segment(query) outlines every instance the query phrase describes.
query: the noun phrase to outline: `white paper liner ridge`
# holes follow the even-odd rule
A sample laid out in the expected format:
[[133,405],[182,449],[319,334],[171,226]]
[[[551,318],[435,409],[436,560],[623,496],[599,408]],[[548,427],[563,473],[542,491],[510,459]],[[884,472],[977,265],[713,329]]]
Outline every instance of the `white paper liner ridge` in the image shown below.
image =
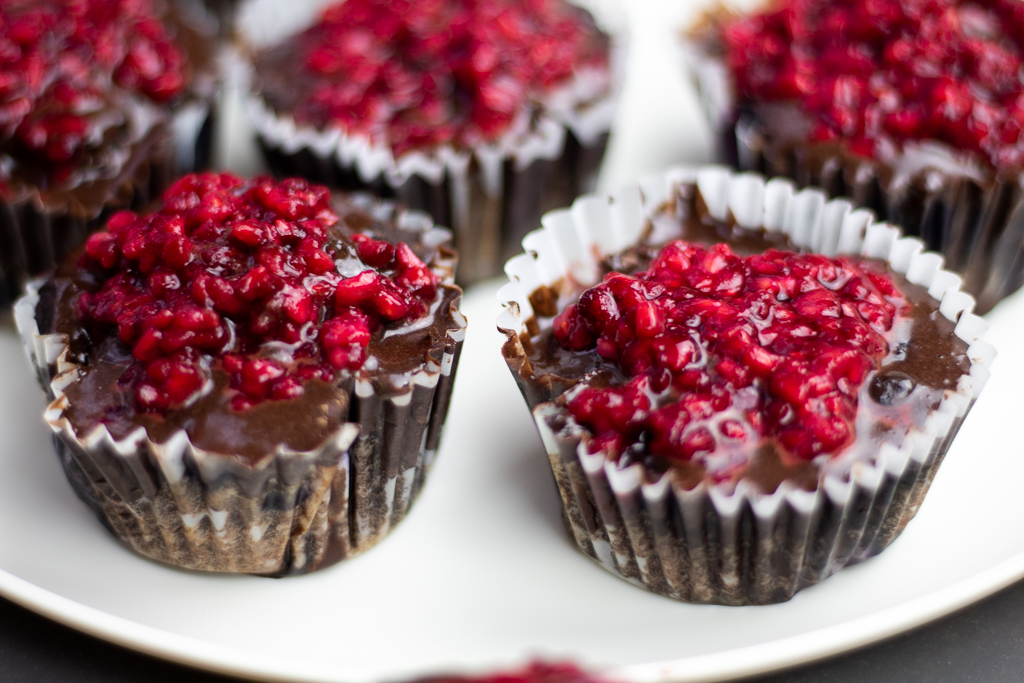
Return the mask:
[[[173,565],[198,570],[276,575],[303,573],[317,569],[330,552],[329,564],[371,548],[405,517],[424,483],[440,439],[466,328],[466,319],[455,310],[441,358],[409,376],[406,385],[382,395],[370,381],[359,381],[351,396],[350,418],[311,451],[279,450],[254,465],[194,446],[183,430],[161,443],[153,442],[142,427],[117,442],[102,424],[86,434],[77,434],[64,414],[67,403],[64,389],[79,377],[79,366],[70,360],[66,336],[39,333],[35,317],[42,280],[33,282],[15,306],[14,317],[28,360],[52,401],[44,415],[71,486],[120,540],[142,555]],[[424,239],[440,238],[451,233],[421,219],[416,229]],[[442,257],[438,262],[449,273],[443,284],[451,286],[454,263]]]
[[[609,197],[583,196],[571,208],[546,215],[543,228],[524,238],[524,253],[505,264],[510,281],[497,293],[505,308],[496,322],[513,348],[506,357],[515,375],[515,347],[534,314],[528,295],[569,275],[586,287],[596,282],[598,260],[636,243],[649,219],[682,183],[694,185],[712,217],[785,232],[799,247],[831,255],[843,252],[888,259],[890,266],[939,300],[941,314],[955,323],[955,334],[969,345],[970,371],[946,394],[921,429],[912,428],[900,447],[886,446],[873,458],[837,457],[823,465],[816,491],[806,492],[785,481],[772,495],[765,495],[743,480],[734,488],[702,484],[688,492],[663,479],[645,484],[639,464],[618,471],[602,453],[588,455],[584,442],[589,435],[552,402],[559,390],[523,388],[549,456],[563,502],[567,526],[581,549],[612,572],[659,593],[691,601],[730,604],[765,604],[788,599],[798,590],[884,549],[914,516],[955,434],[988,377],[995,350],[983,338],[987,324],[973,313],[974,299],[960,291],[960,277],[941,269],[942,256],[922,250],[921,240],[899,237],[899,231],[843,200],[826,201],[821,190],[796,191],[791,182],[714,167],[677,167]],[[753,529],[749,538],[740,533],[743,528]]]

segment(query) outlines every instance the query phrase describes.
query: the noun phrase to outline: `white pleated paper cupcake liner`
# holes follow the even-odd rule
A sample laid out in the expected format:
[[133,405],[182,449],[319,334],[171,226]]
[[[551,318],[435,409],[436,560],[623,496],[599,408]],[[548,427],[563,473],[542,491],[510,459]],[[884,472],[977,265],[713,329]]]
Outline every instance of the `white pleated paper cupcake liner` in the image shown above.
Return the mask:
[[[79,367],[70,359],[65,335],[39,333],[35,315],[42,281],[35,281],[15,306],[15,318],[28,358],[52,401],[44,415],[71,486],[120,540],[138,553],[165,563],[196,570],[274,575],[302,574],[322,568],[372,547],[405,517],[423,485],[440,440],[465,331],[466,320],[456,309],[443,351],[394,392],[382,395],[369,380],[356,378],[351,384],[348,422],[339,422],[336,430],[312,451],[293,451],[280,446],[272,456],[250,466],[234,456],[198,449],[181,430],[162,443],[153,442],[141,427],[117,442],[102,424],[83,434],[76,431],[64,414],[68,404],[65,388],[78,380]],[[429,221],[409,221],[407,225],[419,224],[425,235],[438,231]]]
[[[687,601],[735,605],[778,603],[846,566],[877,554],[896,538],[917,510],[955,434],[988,378],[995,350],[982,338],[988,325],[973,313],[974,299],[960,290],[961,277],[942,269],[942,256],[924,250],[920,239],[900,238],[898,230],[842,199],[830,201],[817,188],[797,192],[791,182],[713,167],[677,168],[608,197],[584,196],[570,208],[545,215],[542,228],[523,239],[524,253],[505,264],[510,281],[497,294],[505,306],[497,327],[506,334],[505,356],[536,420],[561,496],[566,525],[581,550],[610,571],[649,590]],[[967,343],[971,367],[954,389],[949,389],[920,429],[912,427],[900,445],[884,444],[876,454],[839,456],[822,465],[816,490],[807,492],[786,481],[771,495],[742,480],[735,486],[702,484],[688,491],[664,478],[649,483],[639,463],[620,470],[605,452],[588,453],[587,435],[554,400],[569,387],[531,381],[520,374],[526,360],[520,336],[538,333],[529,294],[570,277],[586,287],[597,282],[599,260],[637,243],[652,215],[668,206],[682,184],[693,186],[712,218],[786,234],[801,249],[828,255],[855,254],[887,260],[891,268],[925,289],[939,302],[939,313],[955,323],[954,334]]]
[[906,143],[901,153],[890,162],[841,155],[837,147],[828,153],[811,141],[795,146],[772,146],[768,133],[754,112],[743,107],[737,95],[735,79],[722,57],[708,52],[697,33],[684,42],[684,51],[706,120],[713,131],[718,159],[742,170],[792,178],[801,186],[821,186],[830,197],[847,197],[900,227],[905,235],[921,237],[927,248],[943,254],[948,268],[965,276],[964,289],[976,297],[979,312],[985,313],[1024,283],[1024,175],[1018,172],[994,175],[944,143],[929,141]]

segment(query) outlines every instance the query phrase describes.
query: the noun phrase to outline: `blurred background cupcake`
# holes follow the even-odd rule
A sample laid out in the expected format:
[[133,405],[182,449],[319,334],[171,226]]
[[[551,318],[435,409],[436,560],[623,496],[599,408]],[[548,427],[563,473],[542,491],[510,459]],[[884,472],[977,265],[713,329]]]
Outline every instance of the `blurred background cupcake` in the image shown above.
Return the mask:
[[0,303],[10,303],[21,291],[27,278],[53,267],[60,258],[78,245],[116,209],[139,208],[154,199],[176,173],[207,165],[210,158],[213,107],[217,86],[216,52],[209,42],[216,29],[185,4],[120,0],[57,0],[31,1],[14,0],[0,5]]
[[687,33],[687,53],[708,119],[718,138],[720,158],[744,169],[793,178],[802,185],[819,185],[833,196],[848,196],[946,256],[946,266],[965,275],[965,289],[976,296],[982,313],[1024,283],[1024,203],[1020,187],[1024,158],[1024,86],[1020,77],[1024,48],[1024,5],[1013,0],[996,0],[986,3],[903,0],[773,0],[752,13],[735,14],[721,8],[708,13]]
[[515,253],[523,235],[537,226],[542,213],[593,187],[608,139],[617,93],[612,42],[587,11],[559,0],[402,2],[350,0],[296,13],[270,1],[248,4],[240,20],[240,34],[252,50],[253,88],[250,108],[261,146],[274,173],[302,176],[343,189],[368,188],[430,213],[437,222],[453,227],[460,256],[459,281],[466,283],[497,274],[504,259]]

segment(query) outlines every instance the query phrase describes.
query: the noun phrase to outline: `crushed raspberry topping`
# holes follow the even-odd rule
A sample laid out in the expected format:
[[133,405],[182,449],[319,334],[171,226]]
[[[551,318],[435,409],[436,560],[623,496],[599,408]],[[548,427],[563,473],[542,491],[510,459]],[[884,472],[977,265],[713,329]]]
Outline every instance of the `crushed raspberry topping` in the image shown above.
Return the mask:
[[423,679],[417,683],[593,683],[595,678],[572,663],[552,663],[541,661],[534,661],[522,668],[515,670],[498,672],[475,677],[461,676],[444,676],[433,678]]
[[612,272],[554,320],[553,333],[562,347],[572,351],[593,351],[631,377],[620,387],[586,387],[572,394],[567,406],[577,420],[595,434],[593,445],[619,455],[628,450],[674,460],[706,459],[713,454],[733,464],[744,462],[760,443],[771,438],[783,453],[805,461],[822,454],[836,454],[853,441],[859,387],[887,354],[894,318],[906,303],[888,275],[847,259],[770,250],[760,255],[739,258],[724,243],[707,248],[678,240],[667,245],[647,270],[632,276]]
[[798,100],[817,120],[811,137],[817,140],[844,139],[855,153],[873,157],[908,140],[935,139],[978,154],[999,169],[1024,164],[1024,88],[1020,77],[1024,53],[1024,4],[1016,0],[992,0],[978,3],[958,0],[781,0],[764,13],[729,20],[723,31],[728,60],[742,95],[765,100]]
[[71,162],[83,147],[97,144],[102,137],[103,111],[110,106],[111,82],[123,91],[138,94],[154,102],[168,102],[184,91],[188,76],[185,53],[173,40],[148,0],[6,0],[0,4],[0,143],[11,148],[12,155],[28,154],[59,165]]
[[397,156],[408,149],[445,144],[467,144],[494,139],[507,130],[517,113],[523,111],[529,100],[568,80],[580,66],[607,64],[607,44],[585,13],[561,0],[437,0],[348,0],[327,8],[319,23],[298,37],[305,54],[306,73],[314,83],[294,112],[296,119],[321,127],[332,124],[390,145]]
[[88,238],[81,266],[97,274],[102,285],[96,292],[80,294],[75,311],[88,330],[115,332],[136,360],[118,383],[133,390],[137,408],[144,412],[161,412],[190,403],[208,386],[214,369],[228,374],[232,408],[240,411],[267,399],[286,399],[301,396],[306,379],[334,380],[340,371],[358,369],[364,364],[371,335],[380,325],[417,320],[425,316],[437,293],[438,278],[405,243],[392,245],[359,233],[345,239],[331,229],[340,221],[331,208],[329,190],[299,179],[244,181],[230,175],[208,173],[183,177],[165,193],[161,210],[145,216],[123,211],[111,217],[106,230]]

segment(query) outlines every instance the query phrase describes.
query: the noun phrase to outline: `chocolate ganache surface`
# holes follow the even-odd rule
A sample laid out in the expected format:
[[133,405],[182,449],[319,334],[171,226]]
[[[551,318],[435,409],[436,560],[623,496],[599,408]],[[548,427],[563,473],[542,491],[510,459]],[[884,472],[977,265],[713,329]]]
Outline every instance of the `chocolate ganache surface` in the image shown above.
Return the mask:
[[[623,358],[637,359],[598,340],[597,350],[589,338],[573,342],[572,333],[585,334],[565,321],[588,289],[568,278],[532,293],[530,300],[536,314],[521,336],[509,331],[503,352],[531,408],[550,400],[565,408],[551,426],[568,434],[584,427],[590,450],[603,449],[621,468],[635,462],[643,462],[648,480],[656,480],[669,470],[676,483],[688,490],[703,482],[753,481],[764,492],[774,491],[784,480],[810,491],[818,485],[820,469],[830,461],[857,457],[872,458],[884,444],[899,445],[910,428],[921,427],[931,411],[937,408],[946,390],[955,390],[960,377],[970,370],[966,344],[953,334],[954,324],[937,311],[939,302],[881,261],[847,256],[844,261],[860,275],[892,288],[885,297],[894,312],[888,328],[878,324],[884,346],[876,350],[876,361],[857,377],[861,383],[831,384],[835,396],[854,408],[847,420],[851,433],[825,447],[808,448],[805,442],[784,439],[784,432],[815,416],[803,413],[778,419],[771,430],[741,418],[727,426],[720,413],[735,411],[739,385],[754,385],[763,403],[783,391],[774,378],[728,383],[717,347],[705,345],[699,370],[704,376],[693,391],[637,384],[640,373],[632,373]],[[738,257],[797,251],[784,233],[749,229],[710,217],[695,187],[683,185],[675,198],[660,208],[639,244],[602,261],[602,273],[642,274],[661,256],[666,245],[677,239],[693,245],[727,245]],[[688,440],[666,428],[659,437],[648,417],[653,411],[689,401],[709,384],[721,383],[734,402],[723,406],[720,393],[711,392],[712,414],[697,415],[686,427]],[[818,376],[799,375],[797,403],[807,398],[803,385],[816,386]],[[630,417],[614,420],[616,407],[623,404],[635,411]],[[658,438],[675,439],[673,447],[655,454]],[[804,334],[813,342],[825,337],[822,329],[808,329]],[[694,259],[721,249],[696,247]],[[762,329],[762,349],[773,349],[763,334],[770,326]],[[791,362],[784,350],[776,362]],[[604,286],[617,281],[615,275],[604,278]],[[588,292],[586,301],[594,302],[597,296]],[[761,410],[771,422],[771,409]],[[778,296],[779,309],[788,297]]]
[[[36,315],[39,333],[55,333],[67,336],[70,360],[80,365],[78,380],[65,388],[66,416],[81,439],[99,424],[104,424],[115,439],[123,439],[141,426],[159,444],[183,429],[196,447],[213,452],[235,455],[252,464],[272,455],[278,447],[305,452],[316,448],[350,418],[358,383],[369,383],[376,394],[386,398],[408,391],[417,371],[439,368],[445,350],[453,345],[449,332],[461,329],[466,323],[457,310],[462,291],[452,284],[456,255],[446,247],[447,232],[418,225],[415,230],[398,227],[403,219],[393,204],[382,204],[367,197],[334,195],[329,204],[338,220],[329,229],[325,249],[335,259],[331,265],[345,282],[370,269],[360,257],[370,258],[360,246],[405,243],[437,278],[436,291],[419,313],[392,320],[382,319],[370,333],[364,356],[333,372],[306,373],[297,396],[250,396],[239,405],[238,373],[227,371],[224,351],[208,359],[209,383],[182,404],[156,410],[141,408],[135,390],[138,360],[131,347],[120,340],[116,328],[82,324],[80,300],[84,294],[95,297],[103,282],[104,272],[80,267],[86,259],[81,249],[66,260],[41,290]],[[247,350],[249,358],[270,360],[290,373],[289,344],[269,339],[256,348]],[[320,331],[327,329],[327,321],[319,321]]]

